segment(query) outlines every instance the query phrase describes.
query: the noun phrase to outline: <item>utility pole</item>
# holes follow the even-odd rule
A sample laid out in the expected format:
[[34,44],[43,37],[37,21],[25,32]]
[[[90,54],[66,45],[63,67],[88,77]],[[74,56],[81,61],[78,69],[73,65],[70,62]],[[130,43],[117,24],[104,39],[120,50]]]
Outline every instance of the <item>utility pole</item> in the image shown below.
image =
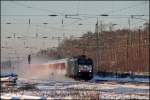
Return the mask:
[[[102,49],[99,48],[102,47],[103,47],[102,42],[102,33],[103,29],[102,24],[102,19],[100,22],[100,33],[99,30],[98,17],[97,19],[96,28],[95,32],[96,30],[96,37],[97,51],[97,55],[96,56],[97,60],[96,61],[97,65],[96,70],[99,71],[100,63],[100,59],[102,62],[102,54],[101,56],[102,52],[101,54],[102,50]],[[102,43],[99,43],[100,42]]]
[[[64,29],[64,22],[62,18],[62,23],[63,35],[63,40],[65,40],[65,36]],[[63,51],[64,51],[64,47],[62,45],[62,50]],[[63,55],[64,57],[64,53],[62,52],[62,57]]]
[[[148,40],[147,38],[148,43],[147,41],[148,45],[147,46],[148,48],[148,56],[149,54],[150,55],[150,51],[149,53],[150,49],[150,32],[149,34],[150,30],[149,32],[149,23],[147,24],[148,26],[146,26],[147,28],[147,34]],[[148,57],[147,59],[148,63],[147,61],[148,68],[150,66],[150,62],[149,59],[150,61],[150,56],[149,56]],[[150,72],[149,73],[150,75]]]
[[62,18],[62,24],[63,34],[63,38],[65,38],[64,27],[64,20]]
[[6,49],[8,45],[7,40],[6,39]]
[[10,67],[10,71],[12,71],[13,70],[14,72],[14,69],[12,65],[10,54],[9,56],[8,54],[9,58],[8,56],[9,61],[8,59]]
[[[128,67],[128,56],[129,56],[128,52],[129,40],[129,32],[128,32],[127,36],[127,40],[126,45],[127,45],[126,52],[126,70]],[[128,18],[129,31],[130,31],[130,19]]]
[[90,36],[89,32],[86,40],[86,41],[87,43],[86,44],[86,50],[88,53],[90,49],[90,45],[89,42],[88,43],[87,41],[89,41],[90,38],[89,34]]
[[99,55],[98,54],[99,58],[99,63],[98,61],[99,65],[100,67],[100,60],[102,63],[103,59],[103,53],[101,52],[105,51],[102,49],[104,49],[103,36],[102,38],[103,27],[104,29],[102,22],[102,20],[100,20],[100,32],[98,33],[98,37],[99,41],[98,39],[99,45],[99,53],[98,51]]
[[53,39],[57,39],[58,40],[58,44],[60,44],[60,42],[63,38],[64,37],[56,36],[58,37],[53,37]]
[[31,22],[29,17],[29,19],[29,25]]
[[[59,36],[57,37],[53,37],[53,39],[57,39],[58,41],[58,47],[60,45],[60,41],[64,38]],[[61,47],[60,50],[61,54],[63,52]]]
[[[139,47],[139,60],[140,58],[141,56],[141,28],[140,30],[141,26],[139,26],[139,44],[138,42],[139,46],[138,49]],[[141,61],[140,59],[139,61],[139,67],[138,65],[139,69],[141,69]],[[139,70],[139,71],[140,71],[141,70]]]
[[97,42],[102,42],[98,44],[101,44],[99,46],[101,47],[99,51],[100,52],[99,57],[100,55],[100,59],[102,62],[102,57],[103,57],[101,52],[103,51],[104,47],[103,37],[102,36],[103,28],[102,19],[100,22],[100,32],[98,34],[99,41]]
[[15,38],[16,37],[16,33],[13,33],[13,37]]
[[96,35],[97,39],[96,37],[97,50],[96,63],[96,72],[98,72],[99,62],[99,33],[98,26],[99,28],[98,21],[98,17],[97,17],[96,30],[95,29],[96,33]]

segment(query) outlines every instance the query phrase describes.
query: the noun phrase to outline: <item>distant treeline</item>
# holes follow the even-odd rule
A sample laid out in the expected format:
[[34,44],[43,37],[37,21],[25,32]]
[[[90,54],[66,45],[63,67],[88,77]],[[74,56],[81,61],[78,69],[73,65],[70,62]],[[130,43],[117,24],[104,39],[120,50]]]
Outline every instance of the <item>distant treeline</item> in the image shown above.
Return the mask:
[[76,38],[72,37],[73,38],[66,39],[60,44],[59,44],[58,48],[52,49],[47,51],[46,54],[52,57],[57,58],[70,57],[85,54],[90,57],[94,60],[95,70],[97,72],[103,71],[104,72],[148,72],[149,70],[149,23],[145,23],[142,28],[132,30],[126,29],[121,29],[113,31],[104,31],[100,33],[96,33],[88,32],[81,37],[80,38]]

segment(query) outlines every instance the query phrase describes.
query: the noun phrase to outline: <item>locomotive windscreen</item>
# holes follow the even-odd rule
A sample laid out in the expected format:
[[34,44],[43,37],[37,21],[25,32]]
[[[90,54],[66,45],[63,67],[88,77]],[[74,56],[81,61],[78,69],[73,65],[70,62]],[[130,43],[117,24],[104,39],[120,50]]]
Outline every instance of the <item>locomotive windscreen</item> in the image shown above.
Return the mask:
[[93,63],[91,59],[85,59],[81,58],[83,59],[78,59],[77,61],[79,65],[92,65]]
[[86,63],[86,59],[78,59],[78,64],[81,65],[86,65],[87,61]]
[[87,61],[87,65],[93,65],[93,63],[92,59],[88,58]]

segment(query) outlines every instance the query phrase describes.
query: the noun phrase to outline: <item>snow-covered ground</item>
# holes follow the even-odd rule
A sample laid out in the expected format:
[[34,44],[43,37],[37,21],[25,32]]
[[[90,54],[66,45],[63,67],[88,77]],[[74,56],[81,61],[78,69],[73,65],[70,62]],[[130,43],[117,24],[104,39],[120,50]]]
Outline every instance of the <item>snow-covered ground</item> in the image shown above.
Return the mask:
[[101,77],[97,75],[95,75],[93,79],[90,81],[103,81],[101,80],[108,81],[114,81],[127,82],[140,82],[149,83],[149,78],[148,77],[146,78],[141,78],[135,77],[134,79],[130,77],[123,78],[109,77]]
[[[125,78],[107,77],[102,77],[95,75],[93,79],[89,81],[77,81],[64,76],[64,73],[60,73],[60,74],[52,72],[52,70],[48,67],[46,63],[41,64],[41,59],[39,60],[40,59],[34,61],[39,63],[37,64],[31,64],[30,66],[26,64],[24,64],[15,70],[19,76],[17,83],[17,86],[11,87],[2,91],[1,89],[1,99],[52,99],[143,99],[149,99],[149,78],[136,78],[132,79],[129,77]],[[61,62],[65,60],[66,59],[62,59]],[[47,63],[53,63],[53,61],[52,61]]]
[[[1,94],[1,99],[9,99],[13,98],[28,99],[83,99],[108,99],[149,99],[149,87],[148,83],[129,83],[131,82],[125,83],[120,83],[113,81],[98,81],[100,82],[94,81],[76,81],[71,79],[65,80],[44,80],[46,81],[40,80],[33,80],[19,79],[17,86],[14,87],[15,90],[11,91],[3,92]],[[33,87],[31,88],[27,88],[28,86]],[[24,88],[21,87],[26,87]]]

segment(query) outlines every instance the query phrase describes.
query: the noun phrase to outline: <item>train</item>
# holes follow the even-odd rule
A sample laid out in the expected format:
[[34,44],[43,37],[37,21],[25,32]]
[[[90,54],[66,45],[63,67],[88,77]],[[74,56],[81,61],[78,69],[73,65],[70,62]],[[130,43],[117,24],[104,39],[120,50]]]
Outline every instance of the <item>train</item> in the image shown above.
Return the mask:
[[57,60],[50,62],[48,64],[51,71],[52,72],[56,74],[60,74],[60,73],[66,76],[74,79],[78,79],[89,80],[93,78],[93,70],[94,64],[93,66],[93,61],[90,57],[89,59],[86,55],[81,55],[74,57],[65,59]]
[[93,78],[93,62],[91,58],[88,58],[84,55],[80,55],[82,56],[73,57],[75,58],[68,59],[67,63],[66,76],[71,77],[75,79],[80,79],[89,80]]

